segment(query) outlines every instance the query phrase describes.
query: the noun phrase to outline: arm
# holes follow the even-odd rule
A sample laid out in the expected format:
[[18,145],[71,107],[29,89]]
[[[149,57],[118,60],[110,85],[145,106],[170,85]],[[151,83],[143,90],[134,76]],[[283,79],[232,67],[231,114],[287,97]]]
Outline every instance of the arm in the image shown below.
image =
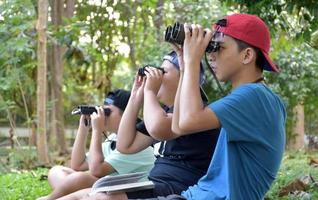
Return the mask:
[[135,79],[133,89],[132,89],[130,98],[122,117],[120,123],[117,135],[117,142],[116,147],[119,152],[127,154],[137,153],[145,149],[150,146],[153,142],[152,138],[141,133],[136,130],[136,122],[138,117],[138,113],[141,107],[143,98],[143,94],[144,80],[140,77],[136,76]]
[[173,133],[171,129],[172,123],[172,114],[167,114],[160,105],[157,95],[160,88],[162,82],[163,74],[161,71],[154,68],[147,68],[147,71],[145,73],[147,77],[144,91],[145,95],[144,100],[144,119],[146,127],[150,135],[154,138],[158,140],[170,140],[179,136]]
[[105,129],[105,118],[104,111],[102,107],[96,107],[97,113],[93,113],[91,116],[92,124],[92,136],[89,151],[89,160],[88,162],[90,174],[96,177],[101,177],[112,173],[115,172],[114,168],[109,164],[106,162],[104,162],[104,156],[102,150],[102,133]]
[[150,135],[154,138],[161,141],[164,140],[169,140],[177,137],[179,136],[174,133],[173,133],[171,129],[172,123],[172,114],[167,114],[161,106],[155,93],[151,91],[147,91],[146,93],[145,91],[144,110],[144,119],[146,127]]
[[172,131],[178,135],[179,135],[183,132],[180,128],[179,126],[180,112],[180,95],[182,84],[184,71],[180,71],[180,78],[177,91],[176,94],[174,102],[174,108],[172,120]]
[[179,117],[179,127],[182,131],[181,135],[183,135],[191,133],[220,127],[220,123],[214,112],[209,108],[204,106],[200,95],[199,86],[199,73],[200,60],[204,53],[207,45],[210,40],[212,36],[212,32],[207,29],[205,31],[199,26],[192,25],[192,34],[190,34],[189,28],[186,24],[185,29],[184,58],[185,70],[181,88],[180,97],[180,113],[182,113]]
[[84,122],[85,118],[86,120],[89,119],[87,116],[81,115],[80,119],[79,126],[75,139],[74,144],[72,149],[71,158],[71,168],[77,171],[83,171],[88,169],[88,165],[86,159],[85,150],[85,146],[87,138],[87,136],[89,131],[89,127],[87,126],[85,126]]
[[180,109],[180,93],[182,85],[183,78],[184,72],[184,66],[183,53],[183,49],[177,45],[176,44],[172,44],[172,46],[175,52],[177,53],[178,57],[178,61],[180,69],[180,76],[177,90],[174,102],[174,108],[172,120],[172,131],[178,135],[179,135],[183,132],[182,131],[179,127]]

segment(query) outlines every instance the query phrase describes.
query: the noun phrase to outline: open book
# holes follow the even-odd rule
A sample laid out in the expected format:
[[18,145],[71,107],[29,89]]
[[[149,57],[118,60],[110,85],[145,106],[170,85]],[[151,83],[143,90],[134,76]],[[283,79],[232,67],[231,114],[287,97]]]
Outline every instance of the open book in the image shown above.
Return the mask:
[[99,179],[93,184],[90,194],[91,195],[95,194],[99,192],[113,193],[120,192],[125,192],[141,190],[149,189],[154,188],[154,185],[152,181],[143,181],[143,177],[144,178],[147,176],[148,172],[139,172],[135,173],[132,173],[114,176],[106,176]]

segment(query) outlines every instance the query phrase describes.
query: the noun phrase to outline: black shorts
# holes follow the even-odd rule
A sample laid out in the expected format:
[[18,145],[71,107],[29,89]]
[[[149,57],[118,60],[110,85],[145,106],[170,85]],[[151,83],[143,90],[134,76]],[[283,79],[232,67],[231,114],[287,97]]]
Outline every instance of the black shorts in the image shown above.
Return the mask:
[[[186,198],[180,195],[170,195],[166,197],[147,198],[142,200],[186,200]],[[130,199],[129,197],[129,200],[141,200],[141,198],[135,199]]]
[[177,192],[175,191],[166,184],[162,183],[155,183],[155,188],[151,189],[135,191],[135,192],[126,192],[128,199],[143,199],[152,198],[156,198],[160,196],[168,196],[172,194],[176,194]]

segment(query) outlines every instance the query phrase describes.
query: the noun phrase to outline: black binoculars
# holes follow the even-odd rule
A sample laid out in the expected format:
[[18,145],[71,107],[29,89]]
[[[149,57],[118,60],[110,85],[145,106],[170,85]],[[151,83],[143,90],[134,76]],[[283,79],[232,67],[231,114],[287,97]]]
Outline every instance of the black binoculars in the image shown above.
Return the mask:
[[[86,105],[81,105],[76,108],[72,110],[74,111],[71,112],[72,115],[80,114],[78,115],[90,115],[95,112],[97,113],[97,111],[95,107],[96,106]],[[107,117],[111,114],[111,109],[109,108],[104,108],[104,112]]]
[[162,74],[166,73],[163,68],[154,66],[152,65],[146,65],[138,69],[138,75],[142,77],[144,77],[146,75],[145,72],[146,71],[148,70],[145,68],[150,67],[155,68],[160,70],[164,73]]
[[[177,22],[172,26],[168,26],[166,29],[165,34],[165,38],[164,38],[166,42],[180,44],[178,45],[183,45],[185,38],[184,25],[178,22]],[[210,41],[205,51],[208,53],[215,52],[217,52],[220,48],[220,43],[212,40],[213,41]],[[190,32],[192,32],[191,26],[190,28]]]

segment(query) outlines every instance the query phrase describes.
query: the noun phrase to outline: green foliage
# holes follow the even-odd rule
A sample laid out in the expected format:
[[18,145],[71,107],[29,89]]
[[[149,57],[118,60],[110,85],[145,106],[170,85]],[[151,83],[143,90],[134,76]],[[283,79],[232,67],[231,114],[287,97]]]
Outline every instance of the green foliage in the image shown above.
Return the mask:
[[[3,111],[7,108],[12,109],[17,116],[17,121],[26,121],[25,110],[23,103],[22,96],[25,95],[26,102],[29,109],[33,108],[31,105],[34,98],[35,90],[35,86],[34,82],[36,54],[35,50],[36,42],[35,44],[36,33],[34,26],[35,13],[34,8],[31,2],[26,0],[14,0],[10,1],[5,1],[0,7],[0,44],[1,42],[0,51],[0,93],[3,100],[0,104],[0,111]],[[4,114],[0,114],[0,116],[4,116]],[[1,113],[7,113],[5,112],[0,112]]]
[[246,0],[220,0],[227,6],[232,10],[237,10],[248,13],[255,14],[261,17],[270,27],[271,32],[274,34],[279,33],[281,29],[287,33],[289,38],[295,38],[299,39],[303,38],[307,41],[309,41],[313,30],[317,30],[318,26],[318,5],[316,1],[306,1],[298,0],[294,1],[288,0],[275,0],[277,1],[267,0],[252,1]]
[[[318,154],[313,153],[298,152],[286,152],[276,179],[272,185],[270,190],[267,194],[266,197],[271,200],[282,199],[290,199],[288,196],[284,197],[278,197],[278,192],[279,194],[280,189],[287,185],[291,182],[305,175],[311,175],[316,182],[318,179],[318,172],[317,168],[313,167],[314,166],[309,165],[309,159]],[[318,191],[315,185],[313,184],[309,186],[307,191],[312,195],[312,199],[318,199]]]
[[[160,1],[98,1],[94,3],[90,1],[79,0],[76,2],[74,17],[70,19],[64,19],[64,25],[58,29],[49,24],[47,32],[49,49],[55,42],[65,47],[64,61],[64,80],[62,89],[64,93],[64,113],[66,124],[77,124],[78,117],[70,117],[70,112],[77,104],[100,104],[104,96],[110,89],[121,88],[130,89],[137,68],[146,64],[160,65],[164,54],[170,51],[171,47],[163,41],[164,32],[167,25],[172,25],[175,21],[200,24],[204,27],[211,28],[212,23],[223,16],[234,11],[247,12],[260,15],[269,25],[273,34],[271,55],[282,70],[279,76],[271,74],[266,75],[267,83],[277,92],[282,95],[288,106],[288,120],[293,119],[291,110],[300,100],[305,103],[306,120],[311,120],[307,126],[309,132],[316,132],[315,126],[318,116],[313,112],[318,106],[316,95],[317,91],[317,52],[303,43],[309,41],[307,35],[317,29],[317,4],[313,1],[273,1],[265,0],[257,1],[235,0],[199,0],[191,1],[187,0],[165,1],[160,5]],[[35,110],[36,68],[36,8],[37,2],[33,0],[14,0],[0,2],[0,67],[0,124],[6,121],[6,109],[13,113],[18,125],[33,120],[27,119],[22,97],[24,93],[31,118]],[[204,87],[211,101],[223,96],[211,74],[206,69],[207,81]],[[312,34],[312,47],[316,42],[316,34]],[[222,85],[226,92],[230,91],[229,85]],[[288,124],[289,130],[293,123],[289,120]]]
[[[279,94],[282,96],[287,106],[287,117],[287,135],[289,139],[292,135],[293,117],[293,108],[298,104],[304,104],[306,110],[310,109],[313,110],[316,108],[317,102],[316,94],[318,93],[318,51],[312,48],[308,44],[303,44],[298,46],[294,45],[291,49],[286,48],[277,53],[275,61],[277,65],[280,69],[280,74],[278,75],[271,73],[267,73],[266,76],[267,83]],[[315,112],[306,112],[306,116],[309,118],[316,116]],[[316,133],[317,135],[317,132],[311,132],[311,134]],[[315,123],[315,121],[311,123]]]
[[47,169],[42,169],[40,168],[36,170],[26,171],[18,171],[6,174],[0,174],[0,196],[2,200],[33,200],[41,196],[47,195],[51,190],[49,186],[46,178],[45,178],[48,171]]

